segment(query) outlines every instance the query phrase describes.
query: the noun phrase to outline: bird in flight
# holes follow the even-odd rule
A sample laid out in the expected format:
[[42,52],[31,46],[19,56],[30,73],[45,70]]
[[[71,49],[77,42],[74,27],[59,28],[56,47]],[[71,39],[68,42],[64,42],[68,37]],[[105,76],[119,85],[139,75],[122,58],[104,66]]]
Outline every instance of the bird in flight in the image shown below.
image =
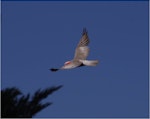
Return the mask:
[[70,69],[83,66],[96,66],[98,64],[98,60],[86,60],[87,57],[89,53],[89,46],[88,48],[89,40],[88,33],[86,29],[87,28],[83,28],[82,36],[75,50],[75,54],[73,59],[70,61],[65,62],[64,64],[65,65],[60,68],[51,68],[50,70],[54,72],[55,71],[61,70],[64,69]]

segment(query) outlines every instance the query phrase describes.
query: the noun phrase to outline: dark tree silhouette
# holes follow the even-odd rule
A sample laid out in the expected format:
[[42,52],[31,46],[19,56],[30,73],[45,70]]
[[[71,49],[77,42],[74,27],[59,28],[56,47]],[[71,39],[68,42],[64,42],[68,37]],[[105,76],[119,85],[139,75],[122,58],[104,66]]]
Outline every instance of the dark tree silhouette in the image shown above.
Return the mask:
[[43,104],[40,102],[47,97],[49,95],[56,91],[62,87],[62,85],[59,85],[61,86],[47,88],[43,90],[40,89],[36,91],[32,97],[31,97],[29,93],[27,95],[23,95],[21,91],[17,88],[15,87],[11,88],[7,88],[3,90],[1,90],[1,117],[4,118],[32,118],[37,113],[48,106],[52,104],[52,102],[48,102]]

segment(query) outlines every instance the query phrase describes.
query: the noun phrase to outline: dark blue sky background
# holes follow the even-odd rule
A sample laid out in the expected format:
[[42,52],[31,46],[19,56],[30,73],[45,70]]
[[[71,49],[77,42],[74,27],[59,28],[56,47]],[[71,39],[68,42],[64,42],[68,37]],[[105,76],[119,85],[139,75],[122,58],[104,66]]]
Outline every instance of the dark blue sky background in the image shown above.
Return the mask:
[[[40,2],[2,2],[2,88],[15,86],[21,89],[25,94],[29,92],[32,93],[41,87],[43,89],[52,86],[64,85],[64,87],[47,98],[44,102],[51,101],[54,103],[34,117],[148,117],[148,2],[120,2],[122,1],[114,2],[57,2]],[[86,27],[88,31],[90,39],[90,54],[88,59],[100,59],[100,64],[95,67],[83,67],[70,70],[66,70],[55,72],[51,72],[47,69],[54,67],[60,67],[67,61],[73,58],[75,48],[81,37],[83,27]]]

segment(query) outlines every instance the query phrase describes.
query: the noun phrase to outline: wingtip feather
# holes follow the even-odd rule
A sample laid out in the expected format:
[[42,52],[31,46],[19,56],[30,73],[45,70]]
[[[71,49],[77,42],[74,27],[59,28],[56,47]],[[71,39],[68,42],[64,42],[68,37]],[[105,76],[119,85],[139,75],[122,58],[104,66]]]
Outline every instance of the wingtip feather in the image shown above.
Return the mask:
[[88,33],[86,28],[84,26],[83,30],[82,35],[84,35]]
[[51,70],[49,71],[55,72],[59,70],[60,69],[52,68],[48,70]]

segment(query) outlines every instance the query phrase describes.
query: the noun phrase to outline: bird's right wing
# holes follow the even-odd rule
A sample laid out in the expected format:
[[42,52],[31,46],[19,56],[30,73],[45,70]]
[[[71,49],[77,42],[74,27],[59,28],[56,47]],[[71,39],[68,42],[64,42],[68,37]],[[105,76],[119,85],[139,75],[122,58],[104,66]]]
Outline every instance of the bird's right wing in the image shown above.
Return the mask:
[[90,41],[89,40],[88,34],[86,29],[84,27],[83,31],[82,36],[79,42],[75,51],[75,54],[74,59],[84,59],[82,60],[86,59],[89,53],[89,50],[88,45]]
[[55,72],[59,70],[58,68],[50,68],[52,69],[48,69],[51,70],[53,72]]

